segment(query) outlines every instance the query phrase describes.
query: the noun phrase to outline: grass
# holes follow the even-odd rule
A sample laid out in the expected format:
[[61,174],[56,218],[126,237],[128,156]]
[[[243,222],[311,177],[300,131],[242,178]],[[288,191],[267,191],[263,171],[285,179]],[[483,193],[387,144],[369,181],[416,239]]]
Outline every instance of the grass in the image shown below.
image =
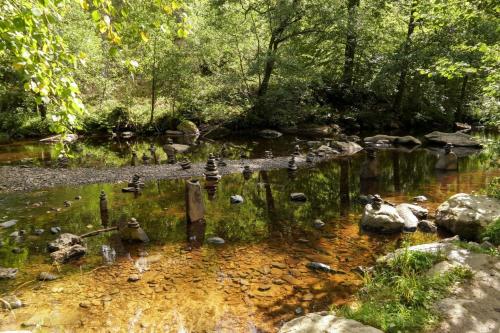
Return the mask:
[[496,177],[494,178],[493,178],[484,190],[486,195],[493,198],[500,199],[500,177]]
[[435,264],[445,259],[439,254],[417,252],[406,249],[389,262],[377,266],[372,274],[365,276],[365,284],[358,294],[359,303],[354,307],[345,306],[337,309],[337,313],[347,318],[353,319],[390,333],[403,332],[417,332],[436,323],[439,319],[438,315],[433,309],[433,304],[438,300],[446,296],[454,283],[472,278],[472,272],[467,268],[461,266],[456,267],[441,275],[427,276],[426,272]]

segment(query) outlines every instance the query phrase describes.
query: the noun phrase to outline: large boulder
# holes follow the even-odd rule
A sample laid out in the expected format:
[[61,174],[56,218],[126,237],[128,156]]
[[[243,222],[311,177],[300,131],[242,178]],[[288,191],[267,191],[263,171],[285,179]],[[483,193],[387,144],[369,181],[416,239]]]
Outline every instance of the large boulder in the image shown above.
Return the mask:
[[197,136],[201,133],[200,132],[197,126],[192,122],[188,120],[184,120],[177,126],[177,130],[181,131],[184,135]]
[[405,225],[405,221],[399,214],[395,207],[393,207],[387,204],[382,204],[379,209],[375,209],[371,204],[366,204],[363,215],[361,219],[360,224],[363,229],[384,233],[400,232]]
[[259,135],[263,138],[268,139],[272,139],[281,137],[283,135],[282,133],[275,130],[268,129],[264,129],[259,132]]
[[363,142],[368,143],[376,143],[380,141],[384,141],[397,145],[410,146],[421,145],[421,141],[412,136],[401,136],[379,135],[374,135],[376,136],[368,137],[364,138]]
[[467,134],[460,132],[451,133],[447,133],[436,131],[428,134],[424,136],[426,140],[430,142],[431,144],[435,144],[443,146],[449,143],[453,144],[454,146],[463,147],[469,147],[480,148],[483,146],[476,141],[473,137]]
[[343,318],[327,312],[321,312],[319,313],[310,313],[304,316],[292,320],[284,324],[279,331],[279,333],[383,333],[382,331],[373,327],[362,324],[359,322],[349,319]]
[[484,196],[473,196],[462,192],[451,197],[438,207],[436,214],[436,224],[447,229],[463,238],[475,240],[479,238],[480,234],[484,231],[486,226],[491,223],[500,218],[500,200]]

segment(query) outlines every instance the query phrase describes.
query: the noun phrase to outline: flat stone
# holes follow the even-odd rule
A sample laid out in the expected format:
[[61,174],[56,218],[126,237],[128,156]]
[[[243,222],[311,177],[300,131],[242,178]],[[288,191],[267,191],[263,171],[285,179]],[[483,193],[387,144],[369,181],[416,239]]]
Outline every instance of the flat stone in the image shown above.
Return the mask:
[[273,267],[281,269],[286,269],[287,267],[287,265],[283,263],[277,262],[272,262],[271,265]]
[[383,333],[381,330],[362,324],[356,321],[335,316],[326,312],[320,313],[311,313],[301,317],[292,320],[284,324],[281,328],[278,333],[354,333]]
[[43,281],[51,281],[55,280],[59,278],[57,275],[47,272],[41,272],[38,276],[38,280]]
[[1,223],[0,224],[0,228],[5,228],[3,229],[11,227],[17,224],[18,220],[11,220]]
[[271,289],[271,285],[267,284],[263,284],[265,285],[260,285],[258,288],[259,291],[269,291],[267,290]]
[[290,196],[290,200],[296,202],[303,202],[307,201],[307,198],[305,194],[303,193],[291,193]]
[[140,280],[141,279],[139,275],[137,274],[132,274],[128,277],[127,281],[130,282],[136,282]]
[[225,243],[225,240],[219,237],[210,237],[206,239],[207,243],[215,245],[221,245]]
[[16,268],[8,268],[0,267],[0,280],[5,279],[14,279],[16,276],[18,272],[18,269]]

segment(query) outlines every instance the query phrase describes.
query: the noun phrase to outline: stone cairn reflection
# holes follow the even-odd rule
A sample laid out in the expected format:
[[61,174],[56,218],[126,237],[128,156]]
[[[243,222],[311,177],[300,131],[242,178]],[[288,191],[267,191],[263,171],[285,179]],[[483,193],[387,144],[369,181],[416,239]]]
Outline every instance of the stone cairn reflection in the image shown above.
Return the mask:
[[154,164],[158,164],[158,161],[156,153],[156,148],[152,142],[149,148],[149,150],[151,157],[151,158]]
[[206,181],[217,181],[221,178],[220,177],[217,167],[215,157],[212,153],[210,153],[205,168],[205,173],[204,173]]
[[360,178],[363,179],[374,179],[378,177],[379,177],[379,169],[378,162],[376,158],[376,149],[372,147],[368,147],[367,149],[366,147],[366,155],[367,153],[366,159],[363,163],[361,167]]
[[150,157],[145,154],[147,153],[143,153],[142,160],[144,165],[148,165],[150,161]]
[[182,159],[179,163],[181,167],[183,170],[187,170],[191,168],[191,161],[187,158],[183,158],[185,159]]
[[298,156],[300,156],[301,152],[300,154],[300,147],[299,145],[295,145],[294,150],[294,151],[293,155]]
[[136,174],[135,176],[134,174],[132,181],[128,183],[128,187],[124,188],[122,188],[122,192],[133,192],[137,193],[140,192],[140,188],[143,187],[144,187],[144,183],[140,181],[140,176]]
[[204,243],[206,225],[205,218],[205,208],[200,184],[198,180],[187,180],[185,189],[186,193],[185,198],[186,215],[187,223],[187,239],[189,244],[189,248],[198,248]]
[[149,242],[149,238],[135,218],[131,218],[126,227],[122,230],[121,231],[121,236],[122,240],[128,241],[143,242]]
[[310,147],[308,152],[306,156],[306,162],[309,163],[313,163],[315,159],[316,155],[313,148],[311,147]]
[[271,150],[266,150],[264,154],[265,154],[265,158],[267,159],[271,159],[273,158],[273,154]]
[[101,190],[99,198],[100,198],[100,214],[102,225],[105,227],[107,227],[109,222],[108,205],[107,201],[107,197],[104,191],[102,190]]
[[137,153],[134,149],[132,152],[131,166],[132,164],[132,166],[136,166],[140,163],[138,163],[138,158]]
[[448,143],[444,146],[444,154],[440,155],[437,162],[436,161],[435,169],[439,170],[450,171],[454,171],[458,170],[458,158],[456,154],[452,151],[453,145],[454,144]]
[[287,169],[292,172],[297,171],[298,167],[295,160],[295,155],[292,155],[288,163],[288,165]]
[[243,172],[244,179],[246,180],[250,179],[253,173],[253,172],[250,167],[251,166],[245,165],[242,174]]

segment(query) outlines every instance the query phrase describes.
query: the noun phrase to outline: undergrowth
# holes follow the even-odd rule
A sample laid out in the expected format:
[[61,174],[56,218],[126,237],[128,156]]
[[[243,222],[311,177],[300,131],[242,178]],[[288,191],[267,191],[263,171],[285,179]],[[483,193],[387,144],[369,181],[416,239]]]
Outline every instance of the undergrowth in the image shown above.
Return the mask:
[[405,250],[396,255],[394,259],[378,265],[372,273],[365,276],[364,286],[358,293],[359,304],[353,307],[346,306],[336,309],[340,315],[379,328],[385,332],[417,332],[437,322],[439,318],[437,313],[432,309],[435,301],[446,296],[454,283],[472,278],[472,272],[467,268],[460,266],[440,275],[430,276],[426,273],[432,266],[445,259],[439,253],[435,254]]

